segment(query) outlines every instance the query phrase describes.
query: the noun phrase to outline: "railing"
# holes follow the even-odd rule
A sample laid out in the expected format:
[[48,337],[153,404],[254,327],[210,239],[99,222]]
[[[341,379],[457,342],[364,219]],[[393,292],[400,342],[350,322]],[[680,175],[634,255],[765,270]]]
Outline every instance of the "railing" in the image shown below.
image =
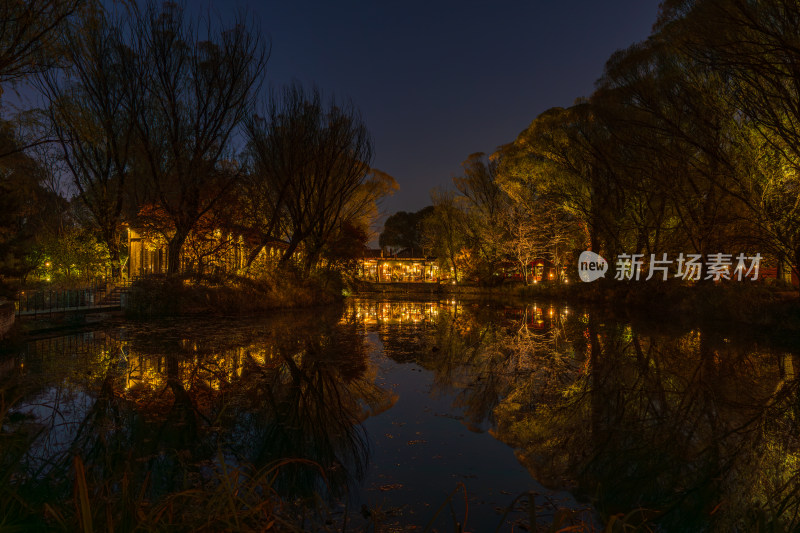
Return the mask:
[[94,283],[87,287],[76,289],[53,289],[22,291],[17,296],[16,317],[29,316],[34,317],[68,312],[119,307],[119,302],[109,302],[108,299],[115,290],[122,291],[129,286],[129,282],[108,283],[104,282]]

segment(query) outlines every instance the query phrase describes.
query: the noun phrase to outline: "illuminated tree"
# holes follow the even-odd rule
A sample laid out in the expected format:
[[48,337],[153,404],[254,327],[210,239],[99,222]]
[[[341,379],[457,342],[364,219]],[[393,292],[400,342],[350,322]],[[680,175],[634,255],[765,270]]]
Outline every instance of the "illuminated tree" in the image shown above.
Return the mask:
[[435,189],[430,192],[434,210],[423,222],[423,241],[437,258],[443,270],[451,269],[453,280],[460,280],[463,276],[467,265],[463,261],[467,257],[463,252],[468,249],[464,231],[464,214],[458,204],[458,198],[453,191],[441,189]]
[[497,159],[488,158],[482,153],[475,153],[462,163],[463,175],[453,179],[456,188],[461,195],[464,212],[463,227],[468,244],[476,260],[474,269],[479,278],[485,281],[491,280],[498,262],[502,259],[504,235],[503,215],[508,205],[508,198],[497,182]]
[[544,112],[512,143],[499,149],[501,181],[505,190],[514,192],[519,201],[546,201],[547,205],[554,206],[583,227],[587,228],[591,250],[604,250],[612,256],[620,246],[622,221],[620,217],[624,216],[626,192],[619,182],[608,153],[608,132],[597,120],[592,106],[584,101],[568,109],[556,108]]
[[736,110],[736,115],[745,130],[744,142],[756,148],[742,170],[743,190],[754,193],[750,199],[753,217],[767,236],[766,244],[782,259],[790,263],[796,273],[800,273],[800,237],[798,204],[794,201],[800,189],[800,98],[800,51],[796,43],[800,17],[800,6],[796,2],[768,0],[747,1],[743,0],[671,0],[664,3],[656,29],[673,40],[675,45],[682,53],[715,72],[728,86],[717,94]]

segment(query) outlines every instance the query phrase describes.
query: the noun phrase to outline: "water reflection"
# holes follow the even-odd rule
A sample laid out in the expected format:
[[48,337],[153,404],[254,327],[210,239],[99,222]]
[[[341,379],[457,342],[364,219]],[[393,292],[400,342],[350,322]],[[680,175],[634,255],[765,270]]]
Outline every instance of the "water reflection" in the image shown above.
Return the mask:
[[[106,331],[33,341],[3,371],[1,387],[5,398],[19,398],[4,419],[3,434],[15,435],[12,451],[6,438],[0,443],[4,465],[10,468],[16,491],[27,503],[68,501],[73,492],[73,456],[81,457],[92,485],[118,491],[130,486],[143,491],[148,499],[217,482],[208,474],[220,468],[220,460],[228,467],[253,472],[279,461],[285,462],[269,485],[288,500],[324,495],[339,496],[361,477],[370,452],[360,421],[389,407],[396,398],[376,384],[365,339],[350,326],[337,323],[342,311],[334,309],[321,313],[287,313],[261,321],[177,321],[155,324],[126,325]],[[94,494],[98,499],[112,495]]]
[[472,430],[486,429],[517,448],[519,458],[537,480],[553,487],[566,487],[592,502],[603,518],[640,509],[631,521],[653,520],[667,531],[784,531],[800,529],[799,435],[798,351],[771,347],[770,339],[755,341],[707,328],[663,332],[658,324],[631,324],[610,320],[587,310],[576,312],[566,306],[534,304],[511,307],[462,304],[455,306],[446,301],[425,306],[424,316],[436,316],[423,327],[403,328],[400,321],[370,320],[377,307],[379,316],[415,316],[416,304],[402,304],[386,312],[387,302],[355,304],[354,314],[368,327],[376,328],[387,350],[401,361],[412,359],[432,371],[438,393],[454,395]]
[[447,299],[420,302],[356,299],[342,309],[287,312],[260,320],[180,320],[146,324],[123,323],[105,330],[31,342],[0,368],[3,423],[0,456],[2,477],[28,506],[69,500],[74,493],[73,456],[82,457],[98,501],[135,486],[151,499],[190,488],[205,488],[221,464],[254,471],[288,458],[295,460],[281,467],[272,485],[286,500],[307,500],[316,494],[342,499],[362,482],[370,459],[370,439],[361,422],[390,410],[399,398],[380,367],[380,357],[423,369],[431,381],[431,395],[447,403],[452,415],[474,433],[487,433],[515,447],[517,458],[539,482],[553,488],[566,488],[593,504],[603,522],[615,514],[641,510],[629,520],[654,520],[666,531],[780,531],[800,529],[799,351],[791,339],[778,345],[775,338],[755,339],[706,327],[686,328],[613,320],[604,312],[543,302],[517,305],[489,304]]

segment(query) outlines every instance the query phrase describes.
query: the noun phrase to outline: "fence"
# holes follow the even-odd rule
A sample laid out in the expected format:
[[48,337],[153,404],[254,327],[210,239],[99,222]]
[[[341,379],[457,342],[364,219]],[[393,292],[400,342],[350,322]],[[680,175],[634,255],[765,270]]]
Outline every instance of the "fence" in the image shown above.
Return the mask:
[[118,297],[111,300],[114,293],[119,293],[120,289],[128,285],[127,283],[110,284],[103,282],[98,282],[84,288],[76,289],[37,290],[23,291],[18,294],[16,316],[31,316],[50,315],[58,313],[107,308],[114,308],[119,306]]

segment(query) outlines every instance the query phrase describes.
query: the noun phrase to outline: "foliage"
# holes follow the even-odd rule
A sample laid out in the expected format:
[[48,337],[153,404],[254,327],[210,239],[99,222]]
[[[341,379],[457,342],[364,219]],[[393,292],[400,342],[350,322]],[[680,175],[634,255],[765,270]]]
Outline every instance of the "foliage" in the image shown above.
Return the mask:
[[[612,55],[593,95],[567,109],[555,108],[542,113],[514,142],[498,149],[500,185],[531,214],[541,208],[562,220],[556,227],[576,227],[587,234],[589,248],[612,258],[621,252],[649,255],[690,251],[698,254],[756,252],[774,257],[797,272],[800,267],[800,221],[798,217],[796,152],[800,144],[797,129],[796,48],[792,45],[800,12],[794,4],[768,1],[740,2],[675,0],[663,4],[658,24],[649,39]],[[565,242],[581,242],[576,231]]]
[[[464,279],[476,280],[483,284],[493,285],[500,281],[499,272],[502,264],[515,263],[527,285],[533,260],[548,260],[560,275],[561,266],[580,244],[579,218],[553,198],[553,194],[531,182],[530,164],[520,155],[520,151],[505,147],[488,159],[483,153],[472,154],[463,164],[464,175],[453,179],[457,191],[434,190],[431,194],[434,204],[423,221],[423,240],[445,269],[453,269],[454,276],[460,281]],[[395,224],[408,229],[412,221],[398,212]],[[518,167],[524,163],[527,170],[523,171]]]
[[88,283],[95,279],[109,275],[110,255],[105,243],[98,241],[90,232],[77,228],[69,228],[58,234],[50,234],[40,237],[36,251],[36,268],[32,273],[40,279],[54,283],[79,281]]
[[384,223],[383,230],[379,237],[379,246],[384,249],[388,248],[391,252],[395,253],[404,249],[415,250],[419,255],[424,248],[423,233],[423,228],[424,220],[433,213],[433,206],[428,206],[416,212],[410,212],[400,211],[389,216]]
[[488,159],[481,152],[471,155],[462,165],[464,175],[453,179],[456,188],[460,194],[460,206],[464,213],[462,226],[472,259],[469,264],[470,274],[484,280],[490,280],[503,256],[504,229],[501,220],[508,207],[508,196],[500,189],[497,177],[497,159]]
[[459,208],[456,195],[451,191],[438,189],[431,192],[431,196],[434,208],[432,213],[423,220],[423,243],[432,251],[432,255],[436,256],[443,272],[442,277],[447,279],[447,270],[451,270],[451,275],[454,280],[461,280],[468,266],[464,261],[465,257],[463,253],[466,249],[466,238],[463,230],[464,214]]
[[64,211],[66,202],[58,195],[47,187],[47,173],[44,163],[19,150],[19,143],[12,130],[12,125],[5,121],[0,121],[0,151],[7,150],[12,154],[0,158],[0,296],[11,296],[26,277],[37,265],[42,252],[36,244],[42,233],[56,230],[60,224],[59,218]]
[[322,273],[316,276],[304,276],[294,270],[277,268],[265,270],[256,279],[225,274],[185,277],[145,277],[135,280],[127,297],[126,312],[127,316],[143,318],[192,314],[241,315],[261,313],[275,309],[312,306],[329,304],[341,299],[341,285],[330,281],[336,277]]

